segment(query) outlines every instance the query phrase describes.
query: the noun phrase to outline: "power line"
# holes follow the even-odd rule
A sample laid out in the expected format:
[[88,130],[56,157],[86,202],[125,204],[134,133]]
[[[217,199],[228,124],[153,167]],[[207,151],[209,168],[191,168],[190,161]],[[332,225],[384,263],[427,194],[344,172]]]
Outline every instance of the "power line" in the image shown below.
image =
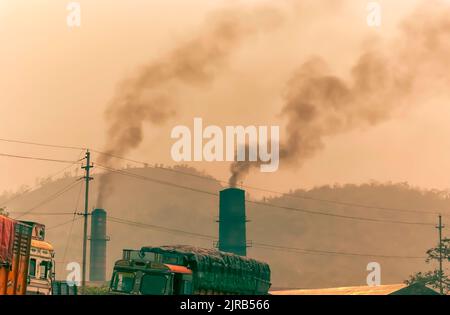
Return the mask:
[[[282,206],[269,203],[249,200],[247,202],[259,205],[278,208],[286,210],[300,212],[308,214],[322,215],[347,219],[386,223],[424,225],[434,225],[430,223],[397,221],[341,215],[311,210]],[[431,214],[435,213],[415,210],[374,206],[312,197],[286,194],[281,192],[242,185],[246,188],[270,193],[283,195],[292,198],[306,199],[337,204],[354,207],[403,212],[411,212],[425,214]],[[261,243],[253,243],[254,246],[261,248],[288,251],[298,251],[306,253],[355,256],[387,258],[396,258],[423,259],[423,257],[409,256],[381,255],[315,250],[273,245]],[[118,218],[110,217],[109,221],[145,228],[150,228],[167,232],[211,240],[216,238],[211,236],[175,229],[126,220]],[[162,184],[215,196],[219,194],[156,179],[100,165],[100,167],[106,170],[138,179],[151,181]],[[75,164],[81,160],[73,161],[45,158],[30,156],[23,156],[0,153],[0,156],[45,161]],[[4,139],[0,139],[0,141],[19,143],[39,146],[81,150],[86,148],[69,146],[55,145],[24,141]],[[58,197],[75,186],[75,182],[25,212],[22,212],[20,217],[28,214],[38,207]],[[228,182],[209,177],[189,173],[169,168],[161,167],[164,170],[204,179],[228,184]],[[126,158],[112,154],[95,150],[91,150],[97,153],[128,161],[135,163],[139,163],[147,166],[149,163]],[[74,214],[66,212],[67,213],[35,213],[35,215],[61,215]],[[49,228],[49,230],[65,225],[76,220],[75,217],[71,220]]]
[[197,238],[200,238],[208,240],[213,240],[218,239],[211,236],[193,232],[189,232],[184,230],[170,228],[151,224],[148,224],[140,222],[136,222],[128,220],[115,217],[108,216],[107,219],[112,222],[125,224],[137,227],[147,228],[162,231],[169,233],[180,234]]
[[[6,204],[10,203],[12,201],[24,196],[25,195],[30,192],[35,190],[36,189],[41,185],[39,184],[37,184],[33,187],[28,189],[22,193],[16,195],[4,201],[2,201],[2,208],[6,206]],[[52,179],[56,176],[62,173],[74,165],[78,163],[78,161],[76,161],[70,165],[66,166],[60,170],[46,177],[48,179]],[[78,160],[80,159],[81,155],[81,153],[78,157]]]
[[196,192],[210,195],[214,196],[218,196],[218,194],[213,192],[210,192],[203,190],[195,188],[177,184],[158,179],[150,178],[146,176],[135,174],[121,170],[102,165],[97,163],[96,165],[102,169],[115,173],[126,176],[132,177],[136,179],[140,179],[142,180],[154,182],[159,184],[166,185],[178,188],[192,191]]
[[0,153],[0,156],[15,158],[26,159],[35,160],[52,162],[65,163],[74,164],[78,162],[80,161],[75,161],[56,159],[44,158],[40,157],[28,156],[15,155],[3,153]]
[[[66,186],[62,189],[58,191],[54,194],[50,196],[46,199],[36,205],[28,210],[28,211],[23,212],[17,217],[14,219],[18,219],[26,215],[29,215],[31,212],[45,204],[57,198],[63,194],[71,189],[79,183],[79,179],[78,179]],[[54,176],[63,171],[68,168],[64,168],[64,169],[56,173],[55,174]],[[77,163],[79,161],[75,161],[74,163],[73,161],[69,167]],[[80,162],[83,159],[79,159]]]
[[25,215],[26,214],[36,216],[56,216],[69,215],[73,215],[73,212],[54,212],[56,213],[48,212],[38,212],[30,213],[26,211],[21,212],[17,211],[12,211],[8,213],[15,214],[21,214]]
[[80,188],[76,202],[75,209],[73,213],[75,216],[78,212],[79,202],[80,202],[82,189],[83,187],[83,182],[81,182]]
[[405,259],[423,259],[426,257],[420,256],[411,256],[389,255],[372,254],[356,253],[348,252],[330,251],[309,249],[305,249],[293,247],[280,246],[261,243],[256,242],[252,242],[252,246],[265,249],[286,251],[296,253],[300,252],[301,253],[309,253],[321,255],[326,255],[349,256],[363,257],[382,258]]
[[[345,215],[336,214],[314,210],[290,207],[272,204],[270,203],[251,200],[246,200],[247,203],[250,203],[263,206],[277,208],[285,210],[294,212],[298,212],[306,214],[317,215],[353,220],[372,222],[410,225],[435,226],[431,223],[419,222],[413,222],[393,220],[378,219],[365,217],[360,217]],[[161,184],[192,191],[210,195],[217,197],[220,195],[217,193],[207,191],[160,180],[147,177],[148,176],[139,175],[127,172],[123,170],[119,170],[101,165],[97,164],[99,167],[118,174],[131,177],[138,179],[143,180],[154,182]]]
[[73,217],[71,221],[67,221],[57,225],[52,228],[52,229],[57,228],[61,226],[63,226],[71,222],[68,235],[66,241],[66,243],[64,249],[62,261],[60,263],[64,264],[66,261],[66,256],[70,246],[70,242],[72,235],[73,228],[75,221],[79,219],[81,217],[77,217],[79,203],[81,196],[83,186],[81,183],[79,192],[77,198],[74,211],[73,213]]
[[34,206],[20,215],[15,218],[16,220],[24,216],[29,214],[36,209],[49,202],[57,198],[66,192],[70,190],[78,184],[79,184],[79,179],[78,179],[63,188],[47,198]]
[[48,228],[45,229],[48,230],[52,230],[68,224],[75,221],[79,219],[79,217],[76,217],[78,218],[67,220],[69,221],[65,221],[61,223],[60,223]]
[[[291,198],[324,202],[329,203],[352,207],[372,209],[378,210],[399,212],[412,213],[422,214],[427,215],[433,215],[438,214],[438,212],[419,210],[389,207],[377,206],[365,204],[334,200],[314,197],[302,195],[294,195],[283,192],[273,190],[265,189],[247,185],[241,185],[242,188],[274,194],[283,196]],[[204,175],[194,174],[187,172],[182,171],[167,167],[161,166],[157,167],[167,171],[202,179],[220,183],[227,186],[229,182],[225,180],[217,179],[213,177],[209,177]],[[139,164],[146,166],[150,165],[151,163],[146,162],[119,156],[114,154],[109,153],[96,150],[91,150],[94,152],[103,155]]]
[[91,149],[91,151],[102,155],[111,157],[126,161],[135,163],[139,164],[143,164],[145,166],[149,165],[150,163],[145,162],[132,159],[123,157],[110,153],[97,150],[93,149]]
[[[398,208],[394,208],[378,206],[363,204],[341,201],[318,198],[302,195],[295,195],[284,193],[263,189],[252,188],[250,189],[258,190],[271,193],[280,194],[285,197],[301,199],[317,201],[346,206],[353,207],[370,209],[386,211],[402,212],[409,213],[414,213],[428,215],[433,215],[439,212],[417,210]],[[244,187],[246,186],[241,186]]]
[[[439,214],[438,212],[422,210],[417,210],[400,208],[377,206],[365,204],[342,201],[320,198],[313,197],[302,195],[294,195],[282,192],[260,188],[247,185],[242,185],[243,188],[258,191],[279,195],[287,197],[308,200],[330,203],[335,204],[352,207],[372,209],[379,210],[421,214],[428,215],[434,215]],[[0,141],[32,145],[47,147],[80,150],[86,150],[86,148],[82,147],[61,145],[49,144],[34,142],[0,138]],[[228,185],[228,181],[218,179],[211,177],[185,172],[171,168],[160,166],[163,170],[185,175],[221,183],[222,184]],[[121,156],[111,153],[92,149],[93,152],[118,159],[147,166],[151,164],[147,162]]]
[[77,219],[76,214],[74,214],[72,220],[71,219],[71,224],[70,226],[68,235],[64,249],[63,256],[62,264],[66,262],[66,257],[68,249],[69,249],[70,243],[71,238],[73,229],[74,223],[78,218]]
[[246,202],[258,205],[283,209],[288,211],[299,212],[307,214],[318,215],[347,219],[363,221],[383,223],[401,224],[410,225],[435,226],[431,223],[421,222],[413,222],[393,220],[380,219],[364,217],[360,217],[345,215],[335,214],[321,211],[304,209],[291,207],[272,204],[270,203],[251,200],[246,200]]
[[[280,208],[286,210],[301,212],[310,214],[321,215],[357,220],[376,222],[404,224],[433,225],[428,223],[416,222],[409,222],[377,219],[371,218],[341,215],[283,206],[257,201],[247,200],[247,202],[265,206]],[[400,258],[418,258],[422,259],[424,257],[402,256],[372,255],[355,253],[350,253],[326,251],[312,250],[289,247],[279,246],[261,243],[253,243],[254,245],[272,249],[277,249],[310,252],[321,254],[345,255],[371,257]],[[154,225],[150,225],[112,217],[109,219],[113,222],[148,228],[159,229],[167,232],[180,234],[209,239],[217,239],[211,236],[179,230],[162,227]],[[99,165],[104,169],[113,172],[139,179],[152,181],[157,183],[207,194],[217,196],[219,194],[172,183],[160,180],[154,179],[120,170],[114,169],[103,165]],[[329,200],[302,196],[288,196],[334,203],[350,206],[365,207],[377,209],[413,212],[417,212],[424,213],[420,211],[379,207],[350,203]],[[4,154],[0,154],[4,156],[58,162],[75,163],[79,161],[69,161],[23,156]],[[15,142],[45,146],[62,148],[81,149],[77,147],[60,146],[41,144],[36,143],[15,141]],[[183,174],[216,181],[215,179],[179,171],[174,169],[162,168],[164,169]],[[95,150],[96,153],[103,154],[137,163],[148,164],[140,161],[123,158],[115,155]],[[283,193],[247,186],[249,188],[267,192],[285,195],[287,194]],[[67,187],[52,197],[43,202],[47,202],[67,191]],[[71,221],[65,222],[49,229],[58,227],[74,221],[73,218]],[[24,215],[30,213],[35,207],[30,211],[22,213]],[[5,138],[0,140],[5,141]],[[57,215],[55,212],[53,215]]]
[[86,150],[86,148],[73,146],[59,145],[51,144],[47,144],[35,142],[25,141],[8,139],[0,138],[0,141],[12,143],[16,143],[23,144],[39,146],[43,147],[60,148],[78,150]]
[[[389,255],[373,254],[349,252],[338,251],[322,250],[299,248],[275,245],[258,242],[252,242],[252,246],[254,247],[266,249],[276,250],[292,252],[304,254],[323,255],[353,256],[360,257],[386,258],[399,259],[424,259],[424,256],[411,256]],[[108,216],[106,220],[113,222],[145,229],[149,229],[171,233],[203,239],[210,240],[217,240],[217,237],[188,231],[150,224],[142,223],[115,217]]]

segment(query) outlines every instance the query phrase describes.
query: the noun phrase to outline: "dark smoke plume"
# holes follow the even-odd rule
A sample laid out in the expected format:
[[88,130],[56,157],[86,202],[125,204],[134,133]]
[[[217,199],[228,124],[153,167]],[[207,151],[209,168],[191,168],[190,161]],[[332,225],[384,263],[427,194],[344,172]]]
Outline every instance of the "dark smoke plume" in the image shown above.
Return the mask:
[[[260,165],[260,161],[235,161],[230,165],[230,169],[231,175],[228,181],[230,187],[237,187],[238,182],[244,178],[248,173],[249,172],[251,167],[257,167]],[[246,155],[247,158],[248,156],[249,148],[247,145],[245,149]],[[235,158],[236,160],[236,155]]]
[[[108,126],[106,152],[110,154],[121,156],[126,155],[141,144],[143,137],[143,127],[145,122],[155,125],[161,125],[175,115],[180,101],[177,97],[180,88],[184,86],[202,88],[212,82],[224,69],[230,56],[248,36],[271,29],[281,21],[278,11],[264,7],[257,8],[242,8],[222,10],[213,14],[206,20],[203,29],[197,37],[185,43],[179,45],[166,57],[142,67],[135,77],[122,83],[117,90],[115,96],[107,108],[106,117]],[[105,196],[111,192],[108,176],[101,176],[99,185],[98,206],[102,204]],[[111,165],[112,156],[102,155],[100,164]]]
[[[447,6],[445,10],[439,11],[428,4],[419,10],[401,25],[401,36],[391,44],[369,49],[360,54],[350,72],[350,76],[348,80],[333,75],[328,66],[327,62],[318,57],[313,58],[301,65],[288,82],[283,97],[284,103],[281,113],[286,120],[285,140],[280,146],[280,164],[301,166],[304,161],[314,156],[324,145],[324,138],[367,126],[373,126],[388,119],[394,109],[404,104],[418,86],[416,82],[426,80],[429,88],[438,79],[450,80],[450,11]],[[258,167],[261,162],[235,162],[230,166],[231,176],[228,184],[233,187],[254,167]]]

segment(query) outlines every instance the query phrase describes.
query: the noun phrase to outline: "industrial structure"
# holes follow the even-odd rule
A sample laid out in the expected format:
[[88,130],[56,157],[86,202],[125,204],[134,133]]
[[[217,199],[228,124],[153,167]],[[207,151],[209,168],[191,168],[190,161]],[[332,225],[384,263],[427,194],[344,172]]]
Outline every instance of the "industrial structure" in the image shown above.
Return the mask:
[[106,245],[109,238],[106,234],[106,228],[107,214],[104,209],[94,209],[91,214],[91,226],[90,245],[90,249],[89,280],[92,282],[99,281],[97,282],[106,281]]
[[246,225],[245,194],[244,190],[236,188],[230,188],[220,191],[219,221],[219,238],[218,247],[220,251],[233,253],[242,256],[246,256],[247,247],[246,232]]

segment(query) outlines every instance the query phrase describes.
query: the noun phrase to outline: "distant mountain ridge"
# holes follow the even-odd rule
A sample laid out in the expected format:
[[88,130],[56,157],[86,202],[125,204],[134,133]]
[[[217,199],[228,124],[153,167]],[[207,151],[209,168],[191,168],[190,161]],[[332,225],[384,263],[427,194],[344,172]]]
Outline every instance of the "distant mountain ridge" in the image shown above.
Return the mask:
[[[422,190],[404,183],[372,183],[359,185],[325,186],[307,190],[296,190],[279,197],[268,197],[261,201],[247,203],[248,229],[248,239],[255,244],[248,251],[249,256],[268,262],[271,266],[273,285],[278,288],[312,288],[366,285],[367,263],[375,261],[381,264],[382,284],[400,283],[412,273],[426,268],[423,259],[390,257],[395,256],[425,256],[425,251],[437,243],[436,229],[430,225],[375,222],[351,219],[346,217],[361,217],[382,220],[423,223],[436,223],[436,211],[448,212],[450,201],[448,191]],[[95,207],[99,176],[110,176],[113,189],[103,205],[109,216],[116,219],[108,222],[108,235],[112,238],[108,244],[107,271],[109,277],[115,259],[120,259],[122,248],[138,248],[143,245],[164,245],[185,244],[212,248],[214,241],[201,235],[217,237],[218,197],[190,190],[141,179],[145,177],[215,193],[224,188],[219,181],[202,179],[200,175],[206,175],[191,168],[180,166],[175,173],[159,167],[129,168],[124,171],[137,175],[133,177],[117,173],[94,174],[90,196],[90,207]],[[52,213],[83,211],[83,200],[82,187],[78,184],[63,194],[35,209],[23,218],[44,223],[47,227],[47,240],[56,246],[57,278],[66,278],[66,263],[81,260],[82,223],[81,216],[68,214],[62,215],[34,215],[39,212]],[[26,212],[76,180],[67,174],[64,178],[45,182],[40,188],[17,197],[6,205],[12,217],[18,216],[14,212]],[[10,194],[2,194],[0,203],[14,196]],[[374,207],[361,207],[348,204],[373,205]],[[249,199],[254,200],[250,188],[247,192]],[[374,253],[379,257],[367,257]],[[193,173],[194,177],[182,173]]]

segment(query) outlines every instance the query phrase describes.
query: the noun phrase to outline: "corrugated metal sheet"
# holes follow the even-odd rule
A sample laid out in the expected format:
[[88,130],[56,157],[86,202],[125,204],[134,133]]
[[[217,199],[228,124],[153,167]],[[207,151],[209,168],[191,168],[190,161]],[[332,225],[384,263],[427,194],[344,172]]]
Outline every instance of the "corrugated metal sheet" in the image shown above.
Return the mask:
[[272,291],[271,294],[276,295],[388,295],[394,292],[406,287],[406,284],[390,284],[392,285],[368,286],[339,287],[337,288],[313,289],[288,290]]

